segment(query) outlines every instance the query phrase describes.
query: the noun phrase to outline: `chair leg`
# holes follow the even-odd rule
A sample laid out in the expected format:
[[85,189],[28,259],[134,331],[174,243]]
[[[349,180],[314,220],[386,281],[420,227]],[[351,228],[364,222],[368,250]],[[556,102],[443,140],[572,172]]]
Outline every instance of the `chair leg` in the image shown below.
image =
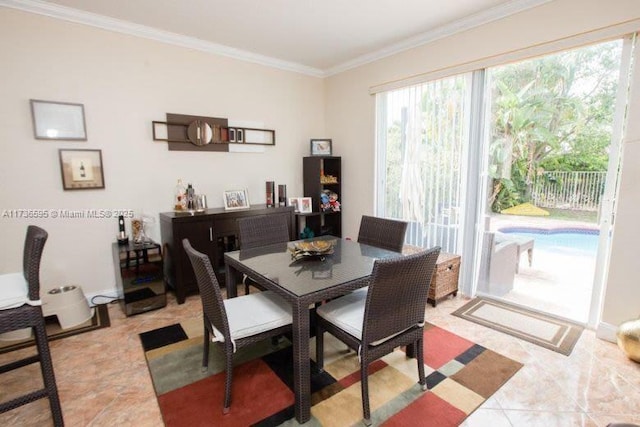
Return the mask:
[[419,338],[415,344],[415,348],[417,355],[418,372],[419,376],[419,382],[421,386],[422,391],[426,391],[427,389],[426,381],[425,377],[424,364],[423,338]]
[[223,412],[224,414],[228,414],[230,410],[231,398],[231,388],[233,372],[233,365],[232,361],[233,357],[231,349],[225,349],[225,374],[225,394]]
[[249,279],[246,274],[244,276],[243,274],[242,282],[245,286],[245,295],[248,295],[250,292],[250,284]]
[[210,347],[210,336],[208,328],[204,325],[204,330],[203,349],[202,370],[203,372],[208,370],[209,351]]
[[44,385],[49,399],[52,416],[55,426],[64,426],[64,423],[55,378],[52,361],[48,344],[48,340],[44,324],[44,317],[42,322],[35,326],[34,329],[40,362]]
[[368,389],[368,362],[366,359],[366,355],[361,354],[362,359],[360,369],[361,367],[361,391],[362,395],[363,415],[363,422],[366,426],[370,426],[372,424],[371,421],[369,400]]
[[324,342],[323,337],[324,331],[320,324],[319,320],[316,324],[316,364],[319,372],[323,372],[324,360],[323,356],[324,350]]

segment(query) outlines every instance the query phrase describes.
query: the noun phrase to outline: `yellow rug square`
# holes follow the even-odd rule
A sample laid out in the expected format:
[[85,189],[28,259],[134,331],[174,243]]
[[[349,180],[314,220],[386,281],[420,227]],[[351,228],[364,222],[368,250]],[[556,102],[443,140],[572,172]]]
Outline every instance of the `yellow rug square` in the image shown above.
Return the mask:
[[[323,426],[340,427],[354,424],[362,419],[361,383],[357,382],[334,396],[319,403],[311,408],[311,413]],[[369,376],[369,388],[370,406],[372,412],[379,408],[413,386],[418,381],[411,379],[390,365]]]
[[447,378],[440,383],[430,391],[468,415],[479,406],[486,400],[481,396],[454,381],[449,378]]

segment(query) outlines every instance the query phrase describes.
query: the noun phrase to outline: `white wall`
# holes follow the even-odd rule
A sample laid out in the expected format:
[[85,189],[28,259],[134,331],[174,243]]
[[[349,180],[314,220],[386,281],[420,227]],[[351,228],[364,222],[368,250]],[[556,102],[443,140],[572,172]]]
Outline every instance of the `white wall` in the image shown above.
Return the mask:
[[[222,193],[224,189],[248,188],[252,205],[265,202],[264,182],[268,180],[287,185],[289,196],[302,195],[302,157],[308,154],[308,138],[324,134],[324,82],[320,79],[133,37],[0,7],[0,213],[10,209],[131,209],[158,217],[158,213],[171,210],[173,193],[178,177],[193,184],[197,192],[207,194],[210,207],[222,207]],[[50,232],[44,254],[41,275],[43,289],[72,283],[81,285],[87,295],[112,292],[115,286],[111,247],[117,233],[117,219],[10,219],[6,213],[0,220],[0,272],[20,271],[24,234],[28,224],[38,224]],[[276,147],[266,147],[264,153],[169,152],[165,143],[152,141],[151,120],[164,120],[167,112],[259,122],[276,131]],[[82,103],[85,107],[88,142],[75,142],[34,140],[28,99],[38,99]],[[102,190],[62,191],[58,153],[59,148],[102,149],[106,188]],[[151,236],[159,240],[159,226],[157,222]]]
[[[343,229],[346,236],[356,236],[361,215],[374,213],[375,97],[368,94],[370,87],[475,61],[484,60],[547,42],[558,40],[640,17],[640,2],[632,0],[556,0],[507,18],[481,26],[328,78],[326,86],[326,104],[327,134],[332,136],[336,153],[343,156],[343,168],[346,178],[343,183]],[[620,319],[637,317],[640,288],[633,278],[638,276],[637,260],[629,253],[636,252],[635,243],[640,241],[639,228],[634,223],[637,219],[638,192],[632,186],[637,179],[640,150],[629,147],[625,150],[624,171],[627,181],[620,192],[620,208],[628,208],[629,216],[619,215],[613,247],[613,254],[626,253],[610,264],[615,274],[611,274],[605,298],[604,322],[619,324]],[[640,121],[640,109],[636,109],[630,119],[631,123]],[[621,234],[628,237],[616,238]]]

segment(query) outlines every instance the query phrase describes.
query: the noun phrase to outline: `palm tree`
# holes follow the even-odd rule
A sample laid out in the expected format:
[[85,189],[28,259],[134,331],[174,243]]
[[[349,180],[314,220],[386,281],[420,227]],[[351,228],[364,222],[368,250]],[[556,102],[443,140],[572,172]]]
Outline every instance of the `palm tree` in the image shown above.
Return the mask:
[[[602,157],[609,142],[605,137],[611,133],[604,131],[611,125],[621,47],[618,42],[611,42],[501,67],[492,71],[491,76],[493,82],[492,141],[491,145],[492,165],[490,171],[494,184],[491,201],[493,206],[507,187],[511,187],[507,192],[510,196],[506,204],[514,205],[518,202],[530,200],[535,180],[544,170],[544,162],[551,158],[558,159],[576,152],[587,153],[599,158],[598,167],[603,167]],[[583,135],[592,135],[599,143],[586,140]],[[592,151],[581,149],[584,145],[592,146]],[[494,210],[507,207],[503,201]]]

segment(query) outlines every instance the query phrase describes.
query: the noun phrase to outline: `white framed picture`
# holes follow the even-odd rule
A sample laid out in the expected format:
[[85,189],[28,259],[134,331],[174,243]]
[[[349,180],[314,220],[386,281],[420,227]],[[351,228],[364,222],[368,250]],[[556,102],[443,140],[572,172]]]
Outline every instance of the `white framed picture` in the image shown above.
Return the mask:
[[298,199],[300,198],[295,197],[292,197],[288,198],[288,204],[289,206],[293,206],[295,212],[299,212]]
[[34,133],[35,139],[50,140],[60,140],[83,141],[87,141],[86,127],[84,115],[84,108],[83,104],[38,100],[32,99],[30,101]]
[[245,209],[250,207],[248,192],[245,188],[240,190],[228,190],[224,191],[223,197],[224,201],[224,206],[225,210]]
[[298,198],[298,208],[300,213],[310,213],[313,211],[312,204],[312,198],[310,197],[300,197],[302,198]]

